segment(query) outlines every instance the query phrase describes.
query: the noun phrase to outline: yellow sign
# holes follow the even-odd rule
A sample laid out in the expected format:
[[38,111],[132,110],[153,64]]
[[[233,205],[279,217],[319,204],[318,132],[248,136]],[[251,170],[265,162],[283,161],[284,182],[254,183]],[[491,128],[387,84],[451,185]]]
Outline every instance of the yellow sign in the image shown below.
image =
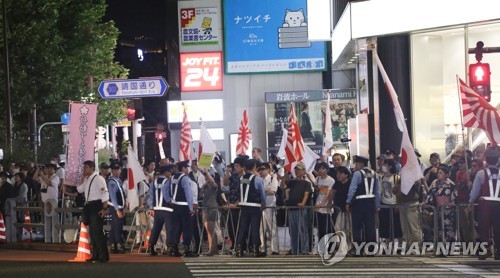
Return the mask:
[[209,169],[211,165],[212,161],[214,157],[214,154],[206,153],[202,153],[198,162],[198,166],[201,168]]

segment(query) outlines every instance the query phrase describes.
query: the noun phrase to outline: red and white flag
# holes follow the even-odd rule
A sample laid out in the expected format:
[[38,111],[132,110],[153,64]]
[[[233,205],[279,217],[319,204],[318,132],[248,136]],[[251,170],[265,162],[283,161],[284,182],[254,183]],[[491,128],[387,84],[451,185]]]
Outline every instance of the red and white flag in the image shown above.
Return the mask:
[[142,169],[135,153],[129,145],[127,152],[128,156],[127,164],[128,170],[128,187],[126,188],[127,192],[127,202],[129,206],[129,210],[132,211],[139,206],[139,202],[138,185],[141,182],[145,182],[147,185],[147,178]]
[[247,113],[247,110],[244,110],[243,117],[243,119],[241,120],[239,129],[238,134],[236,150],[236,154],[239,155],[245,155],[247,150],[249,149],[250,141],[252,138],[252,134],[249,125],[249,121]]
[[412,144],[410,140],[403,112],[400,106],[397,95],[387,74],[377,54],[375,53],[378,67],[383,79],[392,102],[396,120],[398,127],[402,133],[401,156],[401,190],[404,194],[408,194],[415,182],[422,178],[423,174]]
[[493,145],[498,145],[500,142],[500,115],[499,111],[473,90],[462,80],[458,77],[462,104],[462,112],[463,122],[465,127],[479,128],[484,130],[489,139]]
[[285,149],[285,163],[284,167],[287,171],[292,172],[293,166],[298,162],[302,161],[304,157],[304,144],[300,133],[300,129],[298,125],[294,109],[293,110],[293,105],[291,102],[290,106],[290,110],[288,122],[287,139]]
[[189,124],[186,111],[184,110],[183,120],[181,130],[180,146],[179,161],[182,161],[191,160],[191,145],[193,140],[192,137],[190,124]]

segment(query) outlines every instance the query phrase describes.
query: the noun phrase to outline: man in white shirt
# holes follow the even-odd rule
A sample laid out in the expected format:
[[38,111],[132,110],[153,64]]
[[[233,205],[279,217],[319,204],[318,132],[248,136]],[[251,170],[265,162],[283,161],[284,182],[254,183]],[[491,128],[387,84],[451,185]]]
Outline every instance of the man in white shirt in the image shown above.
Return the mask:
[[77,189],[79,193],[83,193],[85,198],[85,204],[84,208],[87,212],[90,238],[91,238],[92,257],[89,261],[94,262],[98,261],[103,263],[109,261],[109,255],[107,247],[106,238],[103,231],[103,217],[107,215],[107,203],[109,199],[109,196],[105,179],[100,175],[95,172],[95,163],[89,160],[84,162],[82,178],[82,184],[78,185]]
[[327,234],[332,232],[333,228],[332,218],[333,208],[332,210],[333,203],[330,192],[335,182],[333,178],[328,175],[329,166],[326,162],[322,162],[317,165],[319,175],[316,180],[316,185],[315,192],[317,192],[316,205],[315,203],[317,220],[318,230],[318,239],[322,239],[323,236]]
[[[201,172],[198,167],[197,160],[193,159],[191,165],[191,172],[189,172],[189,176],[191,180],[191,187],[193,194],[193,203],[196,208],[203,207],[203,197],[201,193],[201,188],[205,185],[206,181],[205,177]],[[193,219],[194,223],[193,224],[193,237],[195,244],[195,250],[194,248],[195,253],[198,253],[201,239],[200,238],[200,231],[203,224],[200,211],[198,211]]]
[[45,243],[49,243],[51,242],[56,243],[60,243],[59,234],[55,226],[59,223],[58,213],[54,211],[58,206],[58,201],[60,180],[56,173],[56,164],[48,164],[45,166],[45,170],[38,168],[34,176],[38,176],[38,179],[41,184],[41,198],[44,205],[45,218],[44,233]]
[[264,186],[264,190],[266,197],[266,209],[262,213],[262,223],[260,231],[261,248],[262,252],[267,252],[266,245],[267,233],[270,232],[271,242],[271,247],[272,255],[279,255],[278,234],[276,220],[276,192],[278,189],[278,179],[276,174],[270,174],[271,170],[271,165],[268,163],[262,163],[259,167],[259,173],[263,181]]

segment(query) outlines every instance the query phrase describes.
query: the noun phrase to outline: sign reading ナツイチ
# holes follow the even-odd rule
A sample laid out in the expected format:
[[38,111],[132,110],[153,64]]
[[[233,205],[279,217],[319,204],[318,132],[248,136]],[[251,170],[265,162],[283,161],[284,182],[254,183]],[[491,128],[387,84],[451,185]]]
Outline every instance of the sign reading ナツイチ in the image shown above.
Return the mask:
[[235,73],[277,72],[296,71],[318,71],[326,69],[326,51],[324,42],[309,42],[307,27],[308,17],[307,10],[306,0],[275,0],[271,1],[265,0],[224,0],[225,49],[226,73]]
[[117,98],[128,98],[151,97],[159,97],[163,96],[169,87],[167,83],[163,77],[146,77],[148,78],[132,79],[116,79],[106,80],[102,81],[98,89],[98,91],[102,98],[106,99]]

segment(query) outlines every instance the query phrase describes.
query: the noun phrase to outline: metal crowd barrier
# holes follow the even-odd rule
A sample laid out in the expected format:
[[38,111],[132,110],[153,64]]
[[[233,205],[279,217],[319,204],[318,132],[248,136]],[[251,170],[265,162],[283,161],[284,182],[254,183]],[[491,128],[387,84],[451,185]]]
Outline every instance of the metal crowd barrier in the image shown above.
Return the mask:
[[[317,236],[318,222],[317,207],[313,206],[296,207],[284,206],[276,206],[274,207],[266,207],[264,211],[272,210],[270,223],[276,223],[276,229],[269,227],[269,231],[264,231],[262,238],[259,231],[259,236],[262,240],[260,248],[265,252],[269,251],[268,241],[276,235],[279,254],[288,253],[293,239],[298,245],[303,232],[307,232],[308,252],[314,253],[316,244],[319,240]],[[199,207],[193,220],[200,237],[200,243],[197,250],[200,254],[208,244],[204,237],[209,234],[217,248],[217,254],[230,254],[234,251],[240,227],[241,207],[231,208],[225,207]],[[432,241],[435,247],[440,240],[446,242],[445,230],[444,211],[451,208],[455,211],[453,227],[455,231],[455,241],[464,241],[463,235],[463,229],[469,228],[472,233],[472,239],[475,243],[474,211],[467,212],[470,218],[465,225],[461,225],[463,211],[468,204],[453,204],[436,207],[418,203],[408,205],[382,205],[381,208],[390,209],[390,241],[394,241],[394,210],[411,207],[419,207],[419,222],[423,241],[425,241],[424,232],[428,230],[432,233]],[[124,226],[124,231],[128,232],[126,242],[130,241],[133,233],[140,234],[139,244],[147,241],[145,236],[150,228],[149,217],[146,209],[141,208],[134,211],[131,225]],[[341,213],[340,207],[334,207],[334,213],[328,213],[327,220],[324,227],[326,231],[335,231],[336,221],[344,223],[342,231],[346,233],[349,243],[352,243],[351,215],[347,212]],[[29,211],[31,215],[40,215],[40,223],[14,223],[15,227],[43,229],[45,221],[42,207],[15,207],[16,212],[24,212]],[[290,210],[304,209],[306,213],[299,215],[298,223],[306,222],[307,231],[298,231],[297,238],[290,238]],[[67,217],[61,217],[62,221],[54,227],[61,232],[68,230],[73,230],[77,232],[80,227],[79,221],[67,221]],[[64,208],[56,208],[55,211],[62,215],[68,214],[81,213],[81,208],[66,207]],[[215,215],[213,226],[208,232],[205,224],[206,216],[204,219],[202,213],[208,214],[212,213],[211,218]],[[145,213],[148,220],[147,225],[138,220],[139,215]],[[432,219],[430,223],[424,218],[424,211],[432,212]],[[132,239],[131,250],[136,248],[136,239]],[[105,225],[104,229],[110,231],[110,225]],[[260,226],[264,225],[264,218],[262,217]],[[245,249],[249,251],[250,247],[247,243]],[[381,241],[378,236],[377,241]],[[228,246],[230,242],[232,246]]]

